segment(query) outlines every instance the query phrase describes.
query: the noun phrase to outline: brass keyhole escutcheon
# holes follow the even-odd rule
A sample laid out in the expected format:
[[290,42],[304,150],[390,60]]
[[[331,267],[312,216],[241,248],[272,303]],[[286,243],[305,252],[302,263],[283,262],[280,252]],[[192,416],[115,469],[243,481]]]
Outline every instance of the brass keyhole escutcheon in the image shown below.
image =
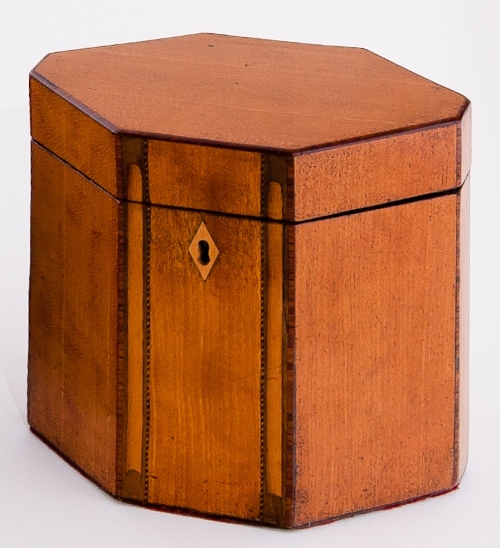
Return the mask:
[[206,280],[219,254],[219,251],[204,222],[202,222],[197,231],[189,247],[189,252],[195,263],[203,279]]
[[205,240],[201,240],[198,242],[199,252],[199,256],[198,261],[204,266],[210,263],[210,257],[209,253],[210,247],[209,243]]

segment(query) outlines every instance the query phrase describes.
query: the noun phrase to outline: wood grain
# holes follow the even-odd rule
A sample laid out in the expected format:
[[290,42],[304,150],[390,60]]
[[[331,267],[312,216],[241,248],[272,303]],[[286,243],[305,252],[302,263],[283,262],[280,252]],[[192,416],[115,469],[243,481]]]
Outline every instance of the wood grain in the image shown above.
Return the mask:
[[279,522],[283,527],[292,528],[296,523],[296,511],[295,513],[297,464],[296,457],[297,425],[296,418],[297,399],[296,380],[296,247],[296,233],[297,225],[285,224],[284,229],[283,269],[284,275],[283,285],[284,305],[283,347],[284,361],[283,397],[284,429],[283,443],[284,447],[283,470],[283,481],[285,494],[283,519]]
[[147,143],[141,138],[121,135],[119,140],[118,155],[117,159],[120,163],[119,178],[121,192],[128,200],[121,202],[122,221],[123,258],[120,267],[120,277],[119,330],[120,346],[123,348],[119,371],[118,394],[119,405],[118,428],[118,471],[117,478],[118,496],[123,499],[145,502],[146,498],[147,481],[145,451],[146,419],[144,409],[146,390],[144,361],[145,343],[145,323],[144,280],[145,256],[144,252],[145,230],[145,206],[133,202],[142,202],[147,188]]
[[[144,360],[144,304],[143,300],[144,292],[144,275],[143,230],[144,206],[137,204],[128,204],[126,209],[127,213],[127,304],[126,321],[127,337],[126,387],[125,442],[125,473],[121,497],[143,501],[145,497],[145,465],[143,457],[144,413],[143,412],[144,384],[143,380],[144,374],[143,364]],[[133,178],[137,179],[137,166],[133,163],[130,172]]]
[[271,508],[264,513],[281,517],[282,512],[281,501],[283,494],[283,457],[283,347],[283,226],[278,223],[265,223],[263,228],[266,232],[265,242],[266,246],[265,266],[266,270],[265,285],[264,317],[265,323],[263,335],[265,339],[265,367],[266,373],[265,386],[266,390],[265,399],[265,477],[266,495],[271,495],[280,499],[272,501]]
[[[150,370],[149,485],[148,502],[191,509],[210,514],[228,515],[253,520],[259,519],[261,482],[261,284],[261,227],[259,222],[162,208],[152,208],[150,260],[151,308]],[[206,280],[202,279],[188,248],[203,220],[221,253]]]
[[44,79],[55,89],[60,89],[90,115],[107,121],[122,131],[171,140],[207,144],[219,143],[234,147],[293,151],[322,146],[458,119],[466,98],[421,77],[364,49],[300,44],[208,34],[195,35],[50,54],[32,71],[35,78]]
[[456,194],[297,226],[295,230],[296,260],[296,458],[295,525],[322,520],[450,489],[453,484],[455,354]]
[[472,121],[471,106],[469,105],[463,116],[459,126],[460,144],[460,184],[463,184],[470,172],[472,160]]
[[40,147],[32,143],[32,210],[29,339],[28,412],[30,426],[112,494],[116,492],[116,424],[118,272],[118,202]]
[[455,481],[459,483],[464,473],[468,462],[469,442],[469,357],[470,313],[470,233],[469,225],[470,221],[470,181],[468,177],[460,191],[458,217],[459,226],[458,245],[459,269],[458,304],[457,317],[458,329],[458,349],[457,356],[458,366],[457,389],[458,404],[456,408],[458,412],[456,419],[457,436],[456,448],[458,460]]
[[259,153],[231,150],[222,148],[201,146],[152,140],[148,143],[148,160],[151,202],[155,204],[167,205],[186,208],[238,214],[249,216],[259,216],[261,204],[261,186],[260,177],[261,161]]
[[[365,50],[203,34],[50,54],[31,72],[30,85],[33,170],[29,366],[29,421],[33,429],[113,495],[140,503],[293,528],[452,489],[460,480],[467,464],[468,441],[469,174],[471,163],[471,110],[467,99]],[[211,250],[211,261],[202,260],[201,243]]]
[[76,107],[67,100],[45,86],[34,78],[30,78],[30,98],[31,134],[34,140],[48,149],[54,154],[68,163],[114,196],[120,197],[117,181],[116,146],[115,135]]
[[456,179],[457,150],[456,123],[445,126],[347,145],[294,156],[295,176],[294,188],[295,208],[289,219],[297,221],[349,211],[450,189],[460,184]]

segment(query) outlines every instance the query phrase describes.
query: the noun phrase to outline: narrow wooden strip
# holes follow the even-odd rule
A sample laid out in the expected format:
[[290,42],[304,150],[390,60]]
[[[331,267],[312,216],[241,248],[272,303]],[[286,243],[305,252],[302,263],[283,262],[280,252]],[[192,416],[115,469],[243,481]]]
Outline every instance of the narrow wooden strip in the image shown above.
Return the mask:
[[282,411],[282,383],[283,371],[282,362],[283,316],[283,226],[279,224],[266,223],[267,240],[266,291],[266,342],[267,365],[266,378],[266,492],[281,498],[282,494],[282,426],[283,422]]
[[[267,246],[267,235],[264,224],[260,222],[260,257],[261,261],[260,282],[260,358],[261,362],[260,367],[260,483],[259,506],[259,519],[264,521],[264,508],[266,489],[266,467],[267,463],[266,458],[266,424],[268,420],[268,411],[266,398],[267,384],[267,335],[266,331],[267,323],[267,312],[266,308],[267,302],[266,286],[267,286],[266,258]],[[262,189],[262,195],[264,195],[264,189]]]
[[126,460],[126,471],[131,480],[126,489],[124,495],[140,500],[144,498],[144,489],[142,480],[143,464],[142,460],[143,432],[143,347],[144,343],[143,322],[143,289],[144,285],[143,274],[143,206],[138,204],[128,204],[128,223],[127,254],[129,258],[127,276],[128,280],[127,289],[128,312],[127,317],[128,344],[127,367],[127,404]]
[[[268,223],[263,224],[265,241],[265,261],[263,265],[263,277],[265,281],[265,342],[266,363],[265,382],[266,419],[265,432],[266,445],[265,449],[266,517],[274,521],[282,518],[282,489],[283,413],[282,409],[283,401],[282,395],[283,375],[282,347],[283,341],[283,225]],[[263,205],[261,213],[265,218],[283,219],[283,199],[287,186],[287,157],[269,154],[262,154],[262,195]]]
[[[285,318],[284,324],[283,351],[283,459],[284,464],[282,473],[284,489],[283,527],[293,527],[296,521],[295,510],[296,486],[296,355],[296,227],[292,225],[285,225],[283,241],[283,306]],[[287,178],[284,190],[284,219],[290,219],[295,217],[295,169],[293,157],[287,157]]]
[[[143,335],[144,339],[143,350],[143,453],[144,497],[146,502],[150,502],[150,434],[151,412],[151,386],[150,382],[151,372],[151,255],[152,233],[152,207],[145,204],[143,211],[143,323]],[[146,204],[150,203],[149,153],[150,152],[148,141],[144,140],[141,147],[142,185],[142,199]]]
[[457,186],[456,177],[457,137],[456,122],[434,128],[372,140],[295,156],[295,210],[289,212],[288,220],[296,221],[364,208],[426,194],[451,189]]
[[295,259],[295,239],[296,227],[292,225],[284,225],[284,287],[285,335],[283,339],[283,356],[285,364],[283,385],[284,395],[283,407],[284,419],[284,454],[283,481],[285,488],[285,498],[283,524],[286,527],[293,527],[296,522],[295,509],[296,487],[296,373],[295,355],[296,336],[295,303],[296,279],[295,272],[296,268]]
[[[452,480],[455,485],[457,483],[459,462],[459,439],[460,417],[460,389],[459,391],[460,380],[460,311],[459,307],[460,303],[460,229],[461,192],[458,192],[456,202],[456,240],[455,244],[456,260],[455,266],[456,270],[455,314],[455,362],[454,409],[454,433],[452,471]],[[457,178],[460,178],[460,156],[457,162]],[[460,129],[458,126],[457,131],[458,142],[459,144]]]
[[127,225],[127,203],[121,202],[118,206],[118,317],[117,352],[117,414],[116,421],[117,425],[116,434],[116,492],[118,496],[122,496],[123,492],[124,476],[127,470],[123,458],[125,452],[126,406],[126,395],[127,391],[125,385],[126,380],[127,346],[127,330],[126,326],[127,308],[127,247],[126,243]]
[[[143,457],[144,461],[145,501],[149,501],[149,472],[150,438],[151,398],[150,373],[151,351],[151,240],[152,236],[151,223],[152,208],[149,206],[145,206],[144,221],[144,257],[143,266],[144,270],[143,281],[143,306],[144,338],[143,355],[144,371],[143,408],[144,416]],[[147,176],[144,179],[145,195],[149,194]]]
[[471,106],[470,103],[459,125],[460,129],[461,160],[460,167],[460,184],[464,183],[470,172],[472,159],[472,129]]
[[470,287],[470,232],[469,228],[470,216],[470,181],[468,177],[460,191],[459,197],[457,247],[458,255],[457,322],[457,346],[456,365],[457,369],[456,390],[456,414],[455,419],[456,429],[455,452],[456,460],[454,481],[458,484],[464,473],[468,462],[469,440],[469,333],[470,313],[469,309]]
[[[118,206],[118,222],[119,226],[118,241],[118,330],[117,339],[118,343],[117,354],[117,385],[116,389],[117,397],[116,432],[116,493],[117,497],[123,497],[125,479],[127,471],[125,459],[126,449],[126,431],[127,421],[126,417],[127,393],[126,381],[127,375],[127,356],[128,352],[127,333],[127,243],[126,244],[128,219],[127,202],[120,202]],[[116,171],[117,185],[122,193],[123,185],[122,143],[120,139],[115,139]]]
[[[283,485],[283,437],[284,433],[283,390],[283,246],[283,224],[264,222],[262,226],[262,278],[263,282],[262,305],[262,349],[264,362],[262,392],[264,408],[263,441],[263,473],[262,512],[261,519],[267,523],[280,523],[283,519],[284,498]],[[287,157],[269,154],[262,154],[261,189],[261,216],[266,218],[283,219],[283,200],[287,187]]]
[[120,183],[121,192],[130,202],[123,202],[126,213],[125,225],[126,229],[126,269],[124,276],[126,281],[125,298],[126,302],[125,343],[125,353],[123,383],[126,388],[124,416],[123,449],[121,456],[123,465],[122,498],[145,501],[145,465],[143,459],[144,446],[143,439],[145,435],[143,411],[144,385],[144,307],[144,206],[131,201],[141,202],[143,198],[143,171],[145,174],[144,139],[122,136],[117,156],[121,158]]
[[296,194],[296,187],[295,189],[297,175],[294,157],[290,156],[286,159],[287,179],[283,189],[283,202],[284,200],[283,209],[283,220],[292,220],[296,218],[295,208]]

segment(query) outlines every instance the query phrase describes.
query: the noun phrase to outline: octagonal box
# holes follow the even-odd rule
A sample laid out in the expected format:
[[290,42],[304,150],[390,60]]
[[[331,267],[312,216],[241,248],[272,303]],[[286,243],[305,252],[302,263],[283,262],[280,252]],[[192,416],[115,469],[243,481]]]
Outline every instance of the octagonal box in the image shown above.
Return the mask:
[[459,484],[467,459],[468,269],[468,176],[470,165],[470,107],[463,97],[362,49],[306,45],[205,34],[51,54],[31,72],[32,184],[32,250],[30,288],[29,421],[33,430],[110,494],[135,503],[289,527],[299,527],[448,491]]

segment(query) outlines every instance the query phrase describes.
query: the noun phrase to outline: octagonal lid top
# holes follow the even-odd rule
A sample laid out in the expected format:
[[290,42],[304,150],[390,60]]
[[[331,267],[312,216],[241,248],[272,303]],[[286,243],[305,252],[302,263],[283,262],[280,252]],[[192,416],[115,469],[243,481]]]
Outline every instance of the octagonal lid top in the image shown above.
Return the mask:
[[209,34],[198,34],[165,39],[54,53],[43,59],[32,72],[33,76],[115,133],[123,132],[177,141],[224,145],[240,148],[278,150],[292,152],[317,148],[459,120],[469,102],[461,95],[436,84],[364,49],[300,44]]

